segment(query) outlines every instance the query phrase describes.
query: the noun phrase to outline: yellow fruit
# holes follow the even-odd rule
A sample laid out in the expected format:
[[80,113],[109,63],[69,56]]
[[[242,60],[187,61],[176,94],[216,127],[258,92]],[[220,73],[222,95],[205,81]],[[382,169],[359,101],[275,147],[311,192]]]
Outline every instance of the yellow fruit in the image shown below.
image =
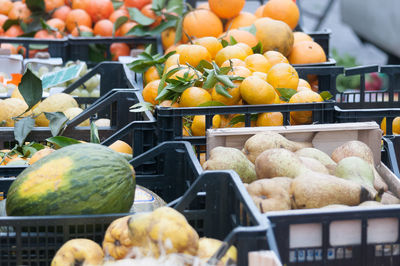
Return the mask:
[[211,56],[207,49],[203,46],[194,44],[195,45],[190,45],[182,44],[184,45],[179,45],[176,50],[176,52],[180,55],[179,60],[181,64],[185,64],[187,63],[194,67],[197,67],[201,60],[211,61]]
[[313,41],[313,39],[307,34],[303,32],[295,32],[293,33],[294,39],[294,43],[297,43],[303,41]]
[[[205,120],[206,120],[204,115],[196,115],[198,116],[194,116],[193,121],[191,127],[191,129],[193,136],[204,136],[206,127]],[[212,128],[219,128],[221,123],[221,119],[220,115],[215,115],[212,119]]]
[[158,72],[156,67],[155,66],[151,66],[144,74],[144,80],[145,84],[147,84],[152,81],[159,79],[161,79],[161,78]]
[[160,82],[160,80],[155,80],[150,82],[143,88],[142,94],[144,101],[148,102],[154,105],[155,105],[159,102],[155,100],[157,98],[158,94],[158,89]]
[[233,46],[238,46],[240,47],[246,52],[247,56],[251,55],[253,54],[253,50],[252,49],[249,45],[245,43],[240,42],[236,44]]
[[241,66],[246,67],[246,63],[242,60],[234,58],[233,59],[229,59],[224,62],[221,66],[222,67],[230,67],[232,64],[232,67],[239,66]]
[[251,47],[253,47],[257,45],[258,41],[256,37],[251,33],[247,31],[239,29],[232,29],[234,30],[230,30],[219,37],[223,39],[230,43],[232,38],[238,43],[244,43]]
[[216,92],[215,88],[212,89],[211,97],[212,95],[212,101],[220,102],[226,105],[237,105],[240,100],[241,99],[239,86],[240,82],[234,82],[237,87],[233,88],[228,88],[227,91],[232,97],[233,98],[226,97]]
[[131,146],[125,142],[120,140],[117,140],[109,146],[109,148],[117,152],[129,154],[133,155],[133,151]]
[[190,87],[183,92],[180,98],[179,106],[182,107],[197,107],[202,104],[203,104],[212,100],[212,98],[208,91],[202,88],[196,87]]
[[172,107],[176,108],[180,106],[179,105],[177,102],[172,103],[172,101],[170,100],[166,100],[162,101],[159,105],[159,106],[166,107]]
[[244,60],[247,56],[247,54],[241,47],[237,46],[227,46],[223,48],[216,54],[215,61],[216,62],[218,66],[220,66],[227,60],[235,58],[237,59]]
[[267,74],[263,72],[256,72],[258,71],[252,73],[253,76],[256,76],[260,78],[265,81],[267,81]]
[[[77,107],[72,107],[63,112],[66,117],[70,120],[71,120],[77,116],[84,111],[81,108]],[[90,126],[90,120],[88,119],[77,125],[80,126]]]
[[79,107],[76,101],[71,95],[63,93],[57,93],[50,96],[41,102],[33,111],[33,115],[36,116],[35,121],[38,126],[47,127],[49,124],[49,120],[45,116],[43,112],[63,112],[72,107]]
[[307,87],[301,86],[300,88],[300,85],[297,89],[297,92],[302,91],[308,90],[311,91],[311,89]]
[[[27,110],[28,106],[23,100],[15,98],[9,98],[2,101],[0,101],[0,122],[2,122],[4,126],[9,127],[13,127],[15,122],[12,118],[15,117],[19,116]],[[26,116],[30,114],[30,112],[25,114],[22,116]]]
[[[222,244],[223,243],[219,240],[210,238],[202,237],[204,238],[200,238],[199,243],[198,252],[197,250],[197,255],[204,263],[208,261],[221,246]],[[217,265],[226,265],[229,260],[233,262],[237,262],[237,249],[233,246],[232,246],[227,250],[226,254],[222,257],[220,261]]]
[[[396,117],[393,119],[392,126],[392,131],[394,135],[396,135],[400,134],[400,117]],[[381,128],[385,136],[386,134],[386,117],[384,117],[381,123]]]
[[214,59],[218,51],[222,49],[223,47],[219,40],[217,38],[213,37],[205,37],[197,39],[196,39],[193,41],[195,45],[196,44],[202,46],[206,48],[210,54],[212,59]]
[[274,105],[275,104],[281,104],[282,103],[282,99],[281,101],[280,97],[278,93],[275,93]]
[[248,68],[249,69],[253,72],[259,72],[268,73],[269,69],[271,68],[271,64],[269,62],[263,55],[259,54],[254,54],[247,57],[246,56],[245,62]]
[[280,52],[274,51],[268,51],[263,54],[267,59],[270,63],[272,67],[273,66],[279,63],[289,63],[287,58],[282,54]]
[[251,26],[253,23],[257,18],[255,15],[249,12],[241,12],[239,15],[231,19],[226,23],[225,27],[225,31]]
[[311,85],[305,80],[300,78],[299,79],[298,87],[306,87],[311,89]]
[[249,104],[270,104],[274,102],[275,96],[275,91],[273,87],[269,84],[263,80],[255,76],[246,77],[242,82],[240,86],[240,93],[243,99]]
[[[267,82],[272,85],[274,89],[283,88],[287,88],[296,90],[298,86],[298,83],[299,79],[297,71],[290,65],[285,63],[279,63],[271,68],[268,73]],[[277,93],[279,94],[278,90]]]
[[180,59],[180,55],[178,54],[174,54],[168,58],[165,62],[164,70],[164,74],[165,73],[169,72],[167,70],[172,66],[176,66],[174,65],[178,66],[180,64],[179,57]]
[[54,149],[50,148],[45,148],[43,149],[38,151],[29,159],[28,163],[31,165],[40,159],[50,154],[55,151]]
[[283,124],[283,116],[281,112],[270,112],[268,113],[264,113],[258,114],[258,116],[256,124],[258,127],[265,126],[282,126]]
[[[300,91],[295,94],[290,98],[289,103],[304,103],[321,102],[323,101],[322,97],[317,93],[310,90],[310,91],[304,90],[306,91]],[[307,124],[312,123],[312,111],[297,111],[295,112],[291,112],[290,115],[291,120],[293,120],[294,124]]]
[[234,68],[226,74],[228,75],[237,76],[246,78],[252,75],[252,73],[247,67],[237,66],[236,67],[232,67]]

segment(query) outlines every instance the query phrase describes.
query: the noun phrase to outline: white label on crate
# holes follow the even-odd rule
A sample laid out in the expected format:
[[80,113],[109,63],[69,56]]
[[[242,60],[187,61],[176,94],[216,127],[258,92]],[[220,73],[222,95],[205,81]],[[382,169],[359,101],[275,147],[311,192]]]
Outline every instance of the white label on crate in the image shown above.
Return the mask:
[[291,248],[318,247],[322,247],[322,225],[317,223],[313,224],[298,224],[290,225],[289,234],[290,241],[289,246]]
[[361,220],[347,220],[345,221],[335,221],[330,224],[330,245],[335,246],[341,246],[350,245],[361,244]]
[[306,258],[305,254],[305,250],[298,250],[297,252],[297,256],[298,262],[304,262],[305,260],[305,256]]
[[310,249],[308,249],[307,252],[306,260],[309,261],[314,261],[314,250]]
[[322,259],[322,249],[315,249],[314,254],[315,252],[315,261],[321,261]]
[[333,248],[328,248],[327,253],[327,258],[328,260],[332,260],[335,259],[335,249]]
[[367,240],[367,244],[376,243],[392,243],[397,241],[398,235],[398,230],[399,224],[397,218],[378,218],[376,219],[368,219]]
[[292,263],[297,262],[297,260],[296,251],[290,251],[289,254],[289,262]]
[[69,67],[65,68],[64,68],[58,71],[45,74],[42,78],[42,85],[43,89],[49,88],[73,79],[79,76],[79,74],[81,71],[83,67],[83,63]]
[[344,249],[342,248],[337,248],[336,253],[336,259],[343,259],[344,257]]

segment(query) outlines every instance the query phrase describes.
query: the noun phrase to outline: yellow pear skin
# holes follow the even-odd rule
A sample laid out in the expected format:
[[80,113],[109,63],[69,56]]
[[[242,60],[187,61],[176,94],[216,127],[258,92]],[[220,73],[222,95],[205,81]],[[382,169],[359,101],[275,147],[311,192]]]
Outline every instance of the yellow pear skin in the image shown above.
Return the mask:
[[299,156],[300,159],[307,168],[315,172],[323,173],[325,174],[329,174],[329,170],[319,161],[313,158],[309,157],[307,157]]
[[336,166],[336,162],[332,160],[329,156],[329,155],[318,149],[314,148],[305,148],[298,150],[294,153],[299,156],[304,157],[312,158],[317,160],[321,163],[326,167],[331,166],[329,167]]
[[246,142],[242,151],[248,158],[251,162],[255,163],[256,158],[264,151],[269,149],[282,148],[287,149],[293,152],[306,147],[310,147],[313,145],[310,143],[303,143],[291,141],[287,139],[278,133],[270,131],[266,131],[268,132],[259,133],[249,138]]

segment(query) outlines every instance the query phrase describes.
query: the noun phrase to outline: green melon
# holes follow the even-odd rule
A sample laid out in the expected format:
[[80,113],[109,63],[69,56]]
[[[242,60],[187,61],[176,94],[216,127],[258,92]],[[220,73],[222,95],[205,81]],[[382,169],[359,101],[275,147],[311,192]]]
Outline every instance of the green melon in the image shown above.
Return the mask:
[[56,151],[43,158],[23,171],[12,184],[8,192],[6,207],[7,215],[12,216],[55,215],[72,215],[118,213],[128,212],[133,203],[136,183],[134,170],[124,157],[108,148],[99,144],[86,143],[82,144],[71,145]]

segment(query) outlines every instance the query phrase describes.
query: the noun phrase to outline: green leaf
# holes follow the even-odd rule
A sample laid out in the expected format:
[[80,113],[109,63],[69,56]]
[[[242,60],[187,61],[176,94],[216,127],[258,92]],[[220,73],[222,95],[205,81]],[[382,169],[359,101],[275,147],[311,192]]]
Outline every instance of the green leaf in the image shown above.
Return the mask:
[[254,35],[256,35],[257,30],[254,24],[251,25],[247,27],[241,27],[238,29],[242,30],[247,31]]
[[93,121],[91,124],[90,131],[90,141],[91,143],[95,143],[99,144],[100,142],[100,140],[97,126],[96,125]]
[[107,61],[106,54],[107,49],[105,45],[99,44],[89,44],[89,60],[93,62],[98,62]]
[[4,23],[2,27],[3,27],[4,31],[7,31],[11,26],[15,25],[19,25],[20,23],[18,19],[13,20],[11,19],[7,19]]
[[112,1],[112,2],[114,9],[115,10],[119,9],[124,3],[123,1],[113,0]]
[[232,36],[230,36],[230,44],[233,45],[234,45],[238,43],[234,37]]
[[217,82],[217,80],[216,76],[215,71],[211,71],[203,85],[203,88],[206,89],[210,89],[214,87]]
[[[164,74],[161,79],[160,82],[158,89],[158,96],[164,88],[166,80],[175,73],[184,68],[182,67],[179,67],[175,68]],[[157,98],[156,100],[158,100]]]
[[42,144],[34,142],[30,142],[27,146],[35,148],[37,151],[44,149],[46,146]]
[[158,36],[165,30],[171,27],[175,27],[176,24],[176,20],[169,20],[168,22],[162,23],[156,27],[154,28],[150,28],[146,26],[141,25],[137,25],[127,32],[126,36],[139,36],[137,37],[144,36]]
[[59,30],[57,29],[53,27],[52,27],[45,22],[42,18],[40,18],[40,22],[42,27],[42,29],[44,29],[48,31],[52,31],[55,32]]
[[229,45],[228,41],[227,41],[223,39],[222,38],[221,43],[223,47],[224,48],[228,46],[229,46]]
[[182,15],[183,14],[184,6],[184,1],[182,0],[169,0],[167,6],[167,12],[174,12],[178,14],[178,15]]
[[229,123],[230,126],[232,126],[236,124],[241,122],[245,122],[245,116],[243,115],[237,115],[239,116],[235,116],[234,119],[233,117]]
[[148,26],[154,23],[155,21],[155,20],[148,17],[141,13],[139,9],[135,8],[128,8],[130,19],[135,21],[139,24],[143,26]]
[[197,106],[200,107],[215,106],[225,106],[225,104],[217,101],[210,101],[203,103]]
[[183,17],[179,17],[181,18],[178,18],[176,22],[175,33],[175,37],[174,44],[178,43],[182,38],[183,26]]
[[228,98],[232,98],[232,97],[221,84],[217,84],[215,87],[216,92],[219,94],[224,96]]
[[38,151],[33,147],[29,147],[31,146],[24,145],[23,147],[22,145],[22,150],[24,157],[30,157]]
[[256,46],[252,47],[253,53],[260,54],[264,53],[263,52],[263,49],[262,44],[263,43],[259,42],[258,43]]
[[113,26],[113,30],[112,35],[114,36],[116,31],[125,23],[129,20],[129,18],[125,16],[122,16],[118,18],[115,22]]
[[201,72],[204,72],[204,69],[213,69],[213,65],[209,62],[203,59],[202,59],[197,66],[196,69],[197,70]]
[[52,134],[52,136],[57,136],[65,126],[66,122],[70,120],[61,112],[44,112],[44,113],[46,117],[50,122],[49,123],[49,127]]
[[29,10],[33,12],[40,12],[44,13],[45,11],[45,5],[44,0],[26,0],[26,4]]
[[76,144],[80,144],[81,142],[77,140],[63,136],[55,136],[53,137],[47,138],[46,141],[52,144],[58,149],[58,148],[62,148],[71,145]]
[[329,100],[334,96],[328,91],[324,91],[320,93],[320,95],[323,99],[324,101]]
[[226,86],[230,88],[235,88],[236,86],[230,79],[228,76],[222,75],[217,75],[216,78],[217,80]]
[[138,112],[153,111],[154,107],[154,105],[148,102],[140,102],[130,107],[130,112]]
[[15,138],[19,145],[20,146],[22,146],[25,141],[26,138],[35,126],[35,121],[32,117],[28,116],[16,122],[15,123],[14,130],[14,134]]
[[21,82],[18,87],[19,90],[24,99],[28,106],[27,112],[29,110],[34,106],[41,100],[43,92],[41,79],[34,74],[29,68],[27,68],[21,80]]
[[95,35],[91,32],[81,32],[79,35],[79,36],[84,37],[92,37]]
[[281,97],[283,97],[285,99],[290,100],[290,99],[293,95],[297,93],[297,91],[293,89],[287,88],[277,88],[276,90],[280,93]]

